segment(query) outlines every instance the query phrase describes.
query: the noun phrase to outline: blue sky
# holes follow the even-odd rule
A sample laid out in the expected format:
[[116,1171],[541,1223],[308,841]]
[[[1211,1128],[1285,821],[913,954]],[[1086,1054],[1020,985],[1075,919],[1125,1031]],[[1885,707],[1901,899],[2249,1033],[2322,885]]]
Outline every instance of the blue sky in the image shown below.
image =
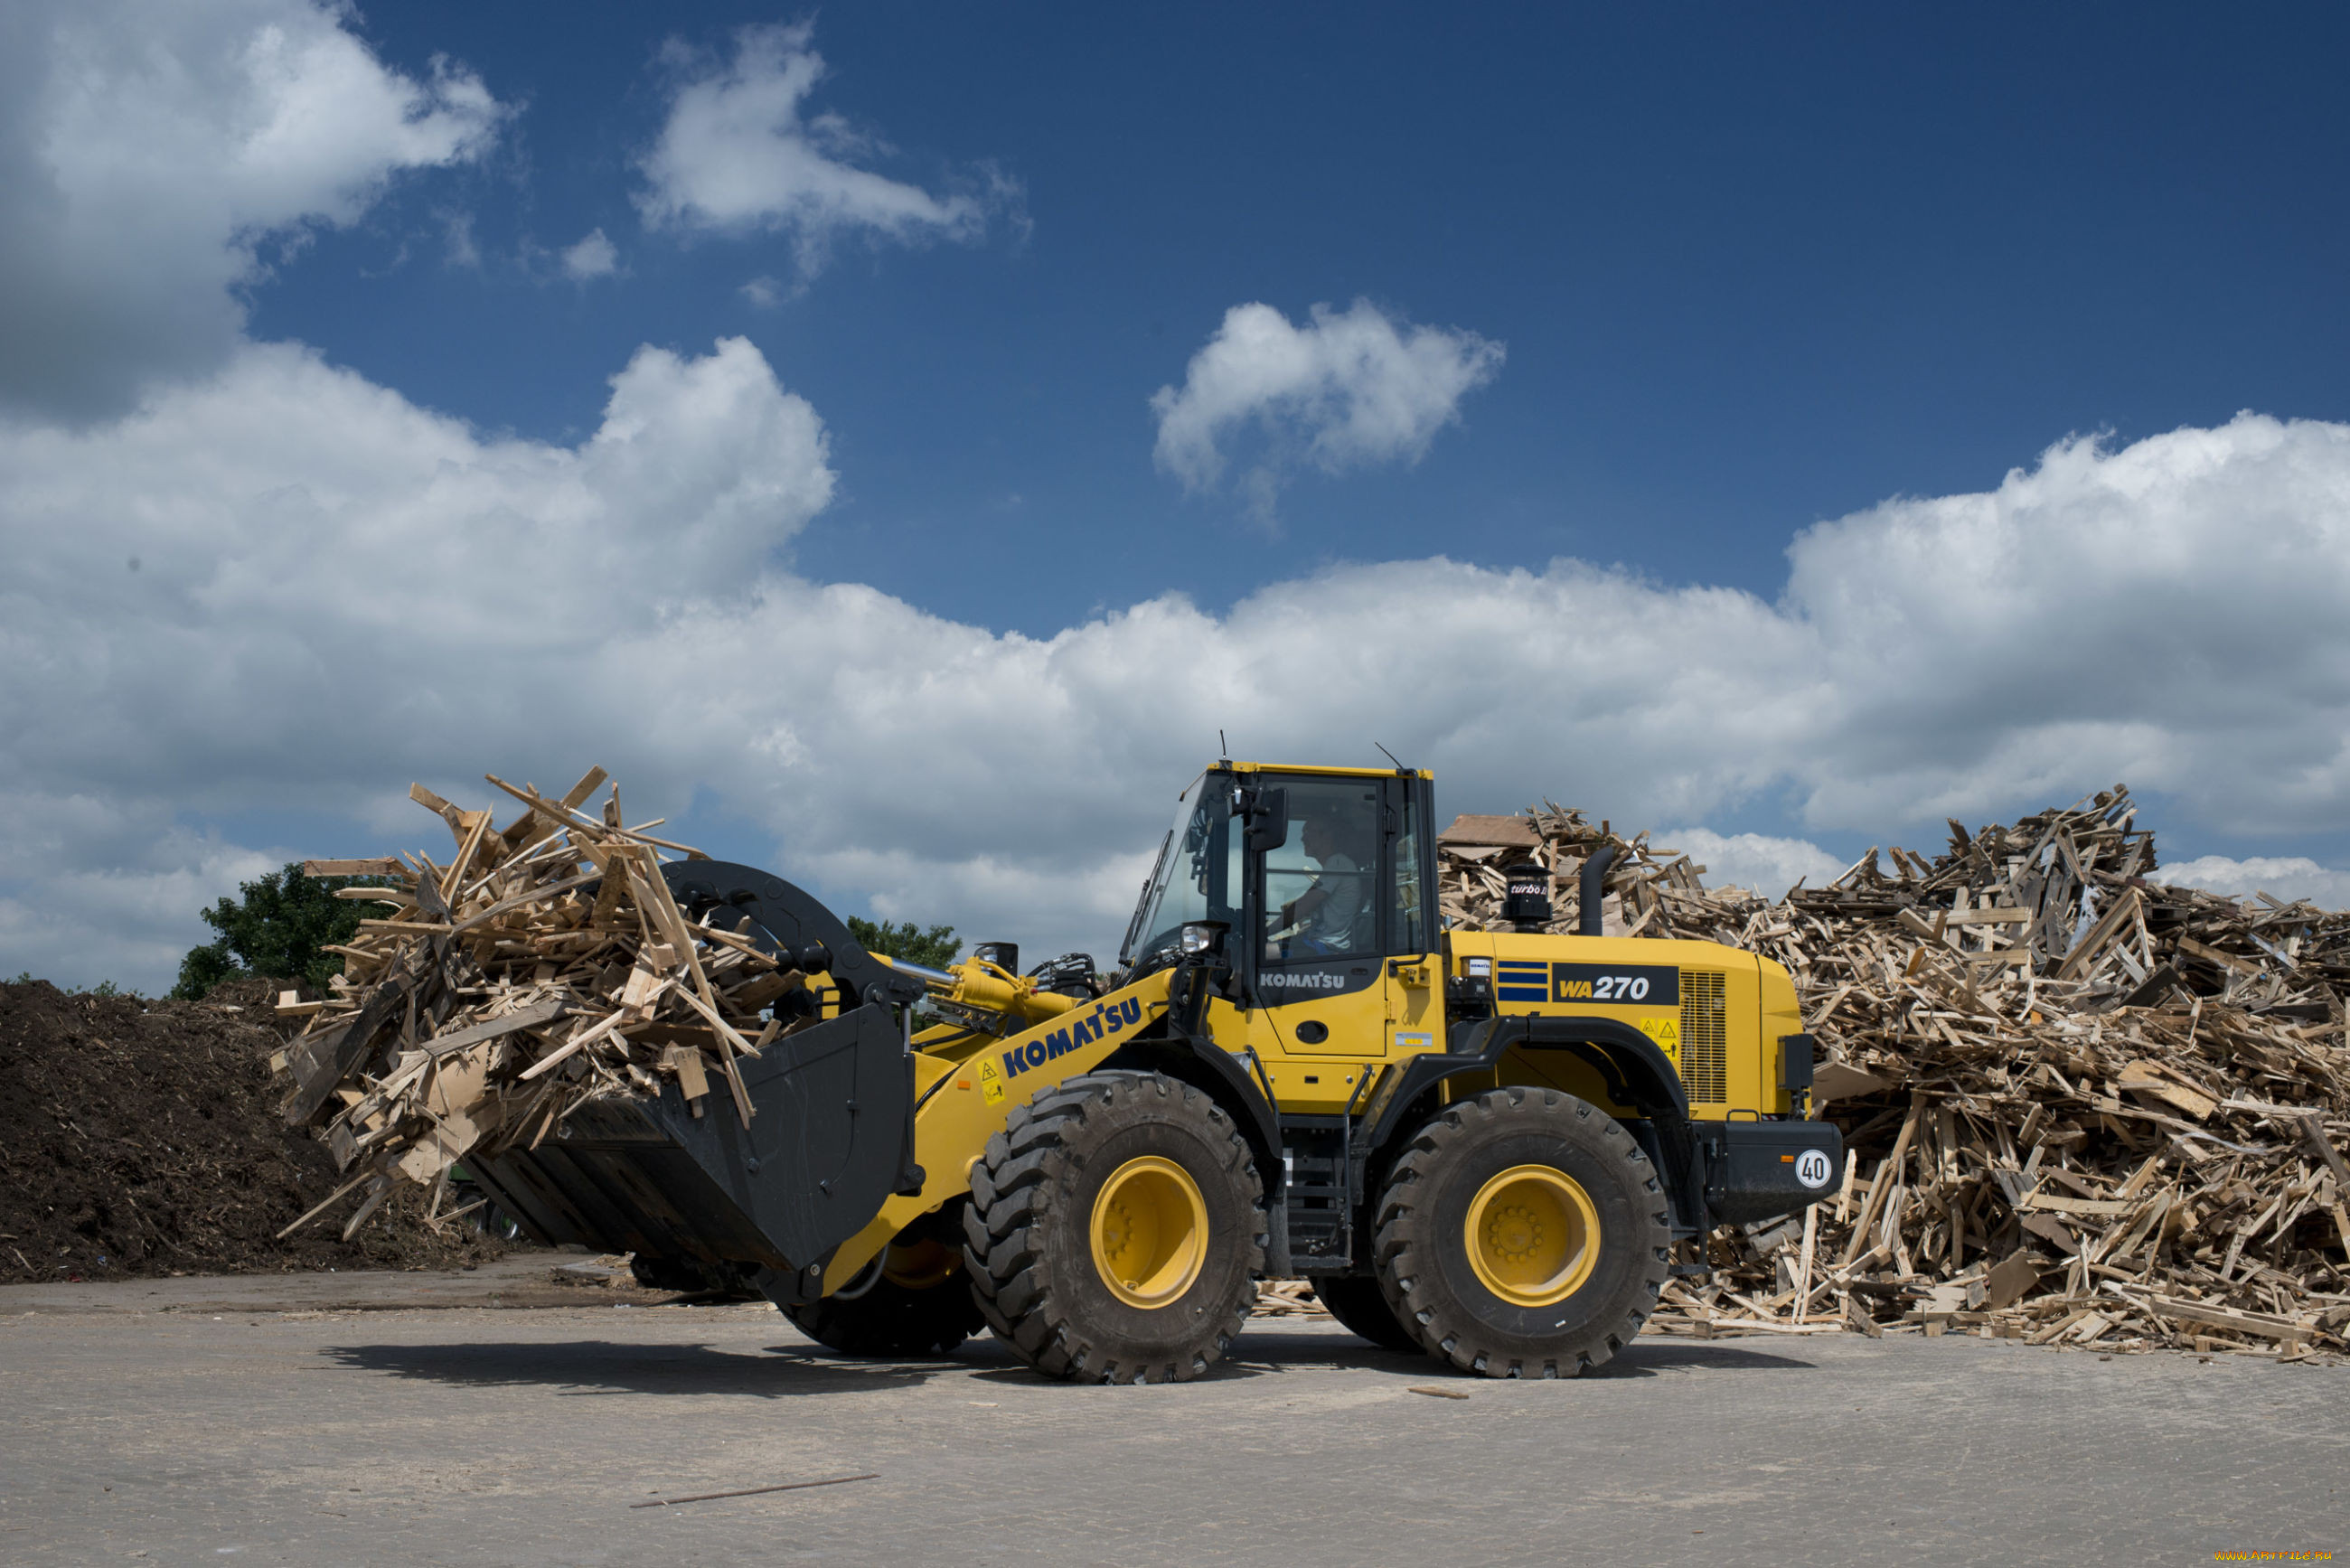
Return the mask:
[[1227,728],[1243,753],[1367,762],[1375,738],[1439,767],[1444,806],[1503,811],[1544,794],[1682,834],[1732,876],[1761,882],[2129,779],[2170,848],[2210,880],[2350,900],[2350,435],[2341,12],[2099,6],[1886,10],[1189,8],[1180,13],[421,5],[343,11],[301,0],[30,4],[0,21],[0,529],[20,570],[0,591],[0,800],[21,827],[0,851],[0,966],[165,980],[200,904],[286,855],[432,846],[405,784],[480,794],[484,769],[561,784],[593,762],[716,850],[777,866],[842,904],[1051,945],[1106,944],[1175,790]]
[[[2330,420],[2345,415],[2345,207],[2336,197],[2350,116],[2337,77],[2350,26],[2339,11],[2088,6],[1752,13],[1534,7],[1434,24],[1419,8],[1205,7],[1165,15],[872,5],[807,14],[727,5],[672,10],[505,5],[377,7],[360,29],[391,62],[421,73],[436,52],[464,60],[525,109],[499,154],[453,178],[418,180],[255,291],[255,332],[300,339],[429,405],[549,440],[592,430],[610,369],[640,341],[691,348],[741,332],[827,415],[845,476],[841,501],[795,552],[813,576],[867,581],[952,617],[1046,635],[1091,604],[1171,585],[1211,606],[1324,561],[1445,554],[1495,565],[1565,554],[1775,595],[1793,531],[1896,494],[1983,489],[2068,431],[2139,437],[2253,409]],[[899,151],[874,167],[925,187],[965,178],[984,160],[1020,182],[1028,223],[971,244],[847,244],[805,295],[764,309],[738,292],[752,276],[791,274],[789,235],[678,240],[639,229],[631,164],[662,122],[665,42],[723,51],[732,27],[806,16],[829,70],[810,105],[870,127]],[[1419,466],[1290,487],[1270,531],[1154,473],[1148,402],[1238,300],[1286,311],[1356,298],[1504,341],[1508,367]],[[597,229],[612,237],[628,275],[585,287],[549,287],[517,258]],[[449,266],[435,214],[468,217],[482,265]]]

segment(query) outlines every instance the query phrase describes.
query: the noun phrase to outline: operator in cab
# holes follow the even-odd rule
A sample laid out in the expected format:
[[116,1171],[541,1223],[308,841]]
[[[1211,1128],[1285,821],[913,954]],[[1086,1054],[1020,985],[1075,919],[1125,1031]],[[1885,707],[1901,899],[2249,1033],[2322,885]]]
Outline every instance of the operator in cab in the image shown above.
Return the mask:
[[1306,890],[1283,907],[1278,929],[1291,932],[1286,950],[1291,957],[1334,955],[1350,950],[1355,925],[1362,910],[1367,892],[1358,846],[1347,843],[1339,827],[1325,816],[1308,818],[1302,826],[1301,843],[1305,855],[1316,863],[1317,872]]

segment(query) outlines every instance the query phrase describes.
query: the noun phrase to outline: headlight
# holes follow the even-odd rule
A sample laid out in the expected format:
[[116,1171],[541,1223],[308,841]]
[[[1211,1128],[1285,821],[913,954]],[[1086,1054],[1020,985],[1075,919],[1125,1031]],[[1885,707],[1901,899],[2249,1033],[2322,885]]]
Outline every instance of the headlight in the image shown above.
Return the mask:
[[1225,927],[1222,922],[1194,922],[1183,925],[1179,931],[1179,950],[1185,958],[1213,951],[1219,945]]

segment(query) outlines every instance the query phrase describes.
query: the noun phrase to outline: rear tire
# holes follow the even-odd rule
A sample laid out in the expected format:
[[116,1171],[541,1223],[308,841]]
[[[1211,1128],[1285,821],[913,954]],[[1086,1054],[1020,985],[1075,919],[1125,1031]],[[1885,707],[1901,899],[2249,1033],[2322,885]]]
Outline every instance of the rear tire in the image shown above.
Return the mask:
[[1315,1275],[1311,1282],[1315,1296],[1343,1326],[1382,1349],[1416,1355],[1426,1354],[1425,1347],[1397,1316],[1376,1278],[1358,1275]]
[[1101,1072],[1071,1078],[1014,1111],[972,1171],[972,1200],[965,1214],[965,1258],[976,1302],[993,1330],[1024,1362],[1049,1376],[1119,1383],[1182,1381],[1202,1374],[1226,1352],[1253,1304],[1267,1242],[1261,1184],[1247,1145],[1225,1113],[1199,1089],[1156,1073]]
[[1668,1199],[1653,1166],[1622,1126],[1586,1101],[1551,1090],[1512,1086],[1453,1105],[1430,1120],[1407,1144],[1382,1197],[1377,1232],[1378,1278],[1388,1305],[1427,1349],[1461,1369],[1490,1376],[1569,1377],[1607,1362],[1638,1333],[1669,1275],[1670,1225]]

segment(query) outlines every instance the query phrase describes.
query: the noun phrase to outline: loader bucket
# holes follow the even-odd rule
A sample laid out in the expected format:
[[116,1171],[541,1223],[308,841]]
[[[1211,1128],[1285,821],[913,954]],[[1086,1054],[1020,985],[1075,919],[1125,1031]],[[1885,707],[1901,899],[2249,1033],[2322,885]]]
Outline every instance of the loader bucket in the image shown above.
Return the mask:
[[770,950],[825,945],[832,982],[858,1002],[829,1019],[780,1037],[756,1056],[738,1059],[753,1114],[746,1128],[723,1082],[694,1109],[672,1082],[656,1098],[600,1100],[582,1106],[536,1146],[465,1161],[468,1174],[534,1241],[549,1245],[576,1242],[598,1251],[770,1270],[803,1282],[811,1296],[834,1250],[870,1221],[892,1192],[921,1182],[912,1154],[913,1064],[893,1002],[910,1002],[920,989],[871,959],[824,907],[795,888],[753,867],[699,860],[665,867],[681,904],[737,909],[750,919],[743,933]]

